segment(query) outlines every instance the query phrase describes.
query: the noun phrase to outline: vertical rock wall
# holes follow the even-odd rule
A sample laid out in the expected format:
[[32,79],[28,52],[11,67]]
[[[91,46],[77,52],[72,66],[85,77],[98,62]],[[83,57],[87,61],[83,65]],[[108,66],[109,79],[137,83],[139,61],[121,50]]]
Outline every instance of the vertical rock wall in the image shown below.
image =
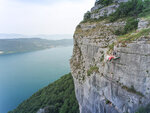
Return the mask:
[[106,62],[105,58],[112,44],[118,40],[116,40],[117,36],[113,34],[116,29],[124,27],[125,22],[121,20],[113,23],[106,22],[108,21],[92,22],[82,23],[77,26],[74,36],[74,50],[73,55],[70,61],[71,66],[71,70],[74,80],[75,88],[76,92],[76,96],[80,106],[80,113],[124,113],[128,112],[129,113],[133,113],[141,106],[147,105],[150,101],[150,36],[144,37],[144,36],[132,42],[123,44],[119,43],[112,48],[117,51],[117,55],[121,58],[110,62]]

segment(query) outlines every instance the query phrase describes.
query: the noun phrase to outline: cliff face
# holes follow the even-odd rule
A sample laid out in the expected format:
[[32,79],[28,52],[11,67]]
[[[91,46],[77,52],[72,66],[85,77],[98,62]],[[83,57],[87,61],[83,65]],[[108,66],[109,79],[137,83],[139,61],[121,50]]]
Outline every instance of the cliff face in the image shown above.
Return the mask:
[[[71,66],[71,70],[74,80],[76,96],[80,107],[80,113],[125,113],[123,112],[133,113],[141,106],[146,106],[150,101],[150,34],[150,30],[149,22],[143,19],[139,19],[138,30],[133,33],[130,33],[131,37],[135,37],[140,34],[140,37],[133,40],[129,42],[123,42],[125,43],[118,42],[118,36],[114,35],[114,31],[125,26],[126,22],[121,19],[114,22],[109,22],[105,20],[93,22],[89,22],[81,23],[77,26],[74,36],[74,49],[72,58],[70,62]],[[116,51],[118,56],[120,57],[119,59],[110,61],[106,61],[106,56],[111,50]],[[143,34],[143,30],[147,30],[147,32]],[[94,14],[90,16],[93,18],[93,16],[98,14]],[[102,9],[99,9],[100,13]],[[116,4],[115,7],[117,6],[119,4]],[[110,8],[110,6],[107,7]]]

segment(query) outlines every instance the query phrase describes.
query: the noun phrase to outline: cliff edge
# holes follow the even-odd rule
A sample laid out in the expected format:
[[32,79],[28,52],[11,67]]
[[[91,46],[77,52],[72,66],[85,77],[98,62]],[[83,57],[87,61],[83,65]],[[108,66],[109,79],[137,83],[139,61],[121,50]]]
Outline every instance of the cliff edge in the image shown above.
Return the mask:
[[[71,67],[71,72],[74,79],[75,89],[76,96],[80,107],[80,113],[132,113],[136,112],[139,107],[144,106],[150,103],[150,17],[146,11],[149,11],[148,6],[150,6],[149,1],[135,0],[127,1],[129,0],[110,0],[110,2],[104,3],[104,0],[96,1],[95,5],[90,11],[85,14],[84,19],[77,27],[74,36],[74,46],[73,55],[70,61]],[[123,12],[127,6],[132,7],[137,5],[139,1],[143,6],[141,10],[137,9],[126,10],[127,14]],[[115,51],[119,58],[115,60],[110,61],[106,59],[106,56],[111,54]],[[144,4],[149,5],[144,8]],[[134,6],[129,6],[130,3]],[[136,11],[138,10],[138,14]]]

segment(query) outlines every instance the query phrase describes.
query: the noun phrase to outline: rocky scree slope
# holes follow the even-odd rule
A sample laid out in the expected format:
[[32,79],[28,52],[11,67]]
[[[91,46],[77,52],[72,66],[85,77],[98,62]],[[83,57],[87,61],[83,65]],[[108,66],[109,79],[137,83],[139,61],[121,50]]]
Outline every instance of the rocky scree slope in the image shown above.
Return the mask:
[[[132,113],[136,112],[138,108],[142,106],[146,106],[150,101],[150,26],[150,22],[148,18],[138,18],[138,24],[137,29],[123,35],[119,36],[115,34],[115,30],[122,29],[126,26],[126,19],[122,18],[117,20],[113,22],[108,21],[108,19],[92,20],[94,17],[99,19],[101,15],[102,16],[110,15],[116,11],[120,4],[120,2],[128,2],[126,1],[117,1],[119,2],[111,5],[101,7],[100,8],[101,4],[95,4],[91,11],[90,20],[80,23],[77,27],[74,36],[74,46],[73,55],[70,61],[72,75],[74,79],[75,89],[76,95],[80,108],[80,113]],[[111,61],[106,63],[105,56],[115,50],[117,51],[117,55],[120,56],[120,59]],[[109,10],[104,15],[102,12],[104,8]],[[113,5],[116,7],[112,10],[109,8]]]

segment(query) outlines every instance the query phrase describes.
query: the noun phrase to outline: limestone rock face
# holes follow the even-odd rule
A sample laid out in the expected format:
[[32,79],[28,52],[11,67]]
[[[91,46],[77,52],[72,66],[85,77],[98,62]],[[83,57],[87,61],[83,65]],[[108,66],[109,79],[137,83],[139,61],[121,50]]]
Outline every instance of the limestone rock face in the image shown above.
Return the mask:
[[44,109],[40,109],[36,112],[39,113],[45,113],[45,110]]
[[[80,113],[124,113],[128,112],[129,113],[133,113],[141,106],[146,106],[150,101],[150,32],[148,36],[143,36],[129,43],[123,43],[125,44],[120,43],[116,44],[113,49],[117,52],[117,54],[120,58],[116,60],[112,60],[111,62],[105,60],[107,54],[110,49],[110,45],[117,42],[117,37],[114,33],[114,31],[125,26],[125,22],[121,20],[116,21],[118,22],[110,23],[106,21],[93,22],[87,23],[89,22],[79,24],[76,29],[74,36],[74,46],[73,55],[70,61],[71,68],[71,72],[74,79],[75,89],[76,95],[80,108]],[[146,24],[143,28],[143,24],[139,24],[139,30],[146,28],[150,28],[149,24]],[[142,22],[146,23],[147,22],[141,21]]]
[[122,2],[126,2],[129,0],[114,0],[114,3],[112,5],[106,6],[105,6],[101,4],[97,4],[97,2],[96,2],[94,7],[91,8],[91,19],[99,19],[99,18],[104,16],[108,16],[116,11],[116,9],[120,6],[118,5]]
[[124,2],[128,2],[130,0],[114,0],[114,1],[119,3]]
[[116,11],[116,9],[120,6],[118,5],[114,4],[103,8],[100,7],[102,6],[99,5],[93,8],[92,7],[92,11],[94,11],[100,8],[101,8],[101,9],[96,12],[98,13],[95,13],[95,12],[91,14],[91,19],[97,19],[104,16],[108,16]]
[[36,112],[39,113],[49,113],[50,112],[49,108],[50,109],[49,107],[44,107],[46,108],[40,109]]
[[142,29],[147,28],[150,24],[150,22],[149,21],[144,19],[140,19],[138,25],[138,29]]

